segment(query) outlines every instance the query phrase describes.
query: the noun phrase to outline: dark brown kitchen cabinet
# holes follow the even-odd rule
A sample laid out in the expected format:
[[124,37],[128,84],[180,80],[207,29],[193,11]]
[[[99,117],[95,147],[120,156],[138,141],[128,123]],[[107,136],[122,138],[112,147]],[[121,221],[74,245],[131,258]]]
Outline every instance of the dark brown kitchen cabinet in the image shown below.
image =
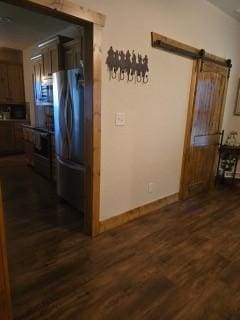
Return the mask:
[[5,154],[12,153],[15,148],[15,142],[14,131],[12,127],[12,122],[8,121],[1,121],[0,124],[0,154]]
[[5,104],[21,104],[25,102],[24,82],[23,77],[23,69],[22,65],[18,64],[4,63],[0,63],[0,103]]
[[41,82],[44,72],[43,74],[43,59],[41,54],[37,56],[32,58],[33,66],[35,81],[40,82]]
[[7,70],[8,68],[8,90],[9,88],[8,94],[8,98],[11,103],[20,104],[25,102],[24,82],[23,77],[23,69],[21,65],[19,65],[9,64]]
[[0,121],[0,155],[11,154],[20,153],[24,151],[23,135],[22,124],[25,122],[19,121]]
[[56,46],[54,46],[49,48],[51,60],[51,73],[54,73],[62,69],[62,57],[61,52],[60,45]]
[[13,122],[13,126],[15,143],[15,149],[20,152],[24,150],[23,132],[22,124],[21,122]]
[[8,92],[8,76],[7,65],[4,63],[0,63],[0,102],[4,102],[4,104],[7,100]]
[[81,39],[75,39],[77,40],[70,41],[66,43],[63,45],[64,55],[64,66],[66,70],[73,69],[79,67],[80,63],[80,62],[83,58],[82,47],[82,43]]
[[28,165],[32,166],[34,165],[33,160],[34,149],[33,140],[33,131],[31,128],[27,127],[23,127],[23,135],[24,149],[27,162]]
[[41,52],[42,56],[43,64],[43,75],[46,77],[48,77],[52,75],[53,73],[58,71],[62,69],[62,59],[60,47],[60,44],[54,44],[54,45],[43,48]]
[[49,48],[46,48],[42,50],[43,67],[43,75],[46,77],[50,76],[52,73],[52,68],[51,64],[52,66],[51,57],[51,53]]
[[40,44],[41,51],[43,63],[43,73],[44,77],[48,77],[52,75],[53,73],[63,69],[63,59],[62,48],[62,44],[71,40],[73,39],[61,36],[56,36],[56,37],[46,41],[45,42]]

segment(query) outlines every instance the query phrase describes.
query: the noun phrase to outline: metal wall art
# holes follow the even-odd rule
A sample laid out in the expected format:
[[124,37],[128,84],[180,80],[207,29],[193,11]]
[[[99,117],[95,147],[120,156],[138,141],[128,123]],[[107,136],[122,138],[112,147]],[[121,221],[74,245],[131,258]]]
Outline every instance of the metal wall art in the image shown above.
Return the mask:
[[136,55],[136,54],[133,50],[132,55],[128,49],[126,53],[122,52],[124,51],[113,50],[112,45],[108,51],[108,55],[106,61],[107,67],[108,65],[109,75],[110,79],[118,79],[119,81],[123,80],[132,81],[134,80],[139,83],[141,82],[145,84],[147,83],[149,79],[148,74],[149,70],[148,65],[148,58],[146,54],[144,57],[140,54]]

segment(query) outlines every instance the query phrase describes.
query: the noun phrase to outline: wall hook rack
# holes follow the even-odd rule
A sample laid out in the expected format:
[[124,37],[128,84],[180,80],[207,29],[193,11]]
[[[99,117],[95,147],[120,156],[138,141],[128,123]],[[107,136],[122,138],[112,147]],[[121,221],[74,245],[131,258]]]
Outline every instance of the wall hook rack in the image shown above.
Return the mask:
[[108,67],[109,73],[109,79],[114,79],[118,78],[119,81],[127,80],[127,82],[132,82],[135,78],[135,83],[141,83],[146,84],[149,80],[148,71],[149,73],[148,61],[148,57],[146,54],[144,57],[140,54],[136,55],[134,50],[131,55],[130,50],[127,50],[125,54],[124,51],[114,50],[112,46],[108,49],[108,55],[106,61]]

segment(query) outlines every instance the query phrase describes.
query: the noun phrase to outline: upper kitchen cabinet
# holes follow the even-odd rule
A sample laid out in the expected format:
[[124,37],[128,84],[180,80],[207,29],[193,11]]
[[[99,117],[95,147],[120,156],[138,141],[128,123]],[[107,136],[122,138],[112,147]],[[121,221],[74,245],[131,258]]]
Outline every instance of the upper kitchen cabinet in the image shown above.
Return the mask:
[[4,102],[4,104],[7,100],[8,94],[8,75],[7,64],[5,63],[0,63],[0,102]]
[[21,104],[25,102],[24,84],[23,75],[23,68],[21,64],[14,64],[6,62],[1,62],[0,65],[0,103],[9,104]]
[[63,62],[62,45],[67,42],[73,39],[70,38],[61,36],[57,36],[44,42],[38,45],[38,46],[41,50],[43,67],[43,75],[44,77],[48,77],[52,75],[53,73],[63,69]]
[[79,67],[81,59],[82,61],[83,59],[83,43],[82,39],[75,39],[73,40],[68,42],[63,45],[64,57],[64,67],[66,70],[73,69]]
[[[51,52],[50,48],[46,48],[42,50],[43,69],[43,76],[47,77],[51,75],[52,73],[52,59]],[[57,64],[58,66],[59,62],[57,57],[57,61],[54,62],[55,66]]]
[[40,55],[33,56],[31,59],[33,66],[33,79],[34,93],[35,99],[34,97],[35,102],[36,102],[41,99],[41,84],[43,77],[43,61],[42,54],[38,54]]
[[23,69],[22,65],[9,64],[7,70],[8,68],[8,78],[9,94],[8,94],[10,102],[17,104],[20,104],[25,102],[24,82],[23,77]]
[[42,54],[38,54],[40,55],[34,56],[31,58],[33,64],[33,68],[35,80],[40,82],[42,80],[43,74],[43,61]]

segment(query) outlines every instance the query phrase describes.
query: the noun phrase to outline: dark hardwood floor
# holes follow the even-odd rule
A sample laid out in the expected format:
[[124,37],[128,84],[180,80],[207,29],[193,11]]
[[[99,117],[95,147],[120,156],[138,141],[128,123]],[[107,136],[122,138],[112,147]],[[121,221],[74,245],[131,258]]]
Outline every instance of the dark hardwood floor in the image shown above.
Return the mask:
[[176,203],[150,215],[131,222],[92,239],[81,234],[82,221],[79,215],[56,197],[53,186],[35,174],[21,162],[2,165],[0,160],[0,175],[3,185],[6,226],[15,319],[20,320],[151,320],[240,320],[240,187],[218,189],[208,194],[183,202]]

